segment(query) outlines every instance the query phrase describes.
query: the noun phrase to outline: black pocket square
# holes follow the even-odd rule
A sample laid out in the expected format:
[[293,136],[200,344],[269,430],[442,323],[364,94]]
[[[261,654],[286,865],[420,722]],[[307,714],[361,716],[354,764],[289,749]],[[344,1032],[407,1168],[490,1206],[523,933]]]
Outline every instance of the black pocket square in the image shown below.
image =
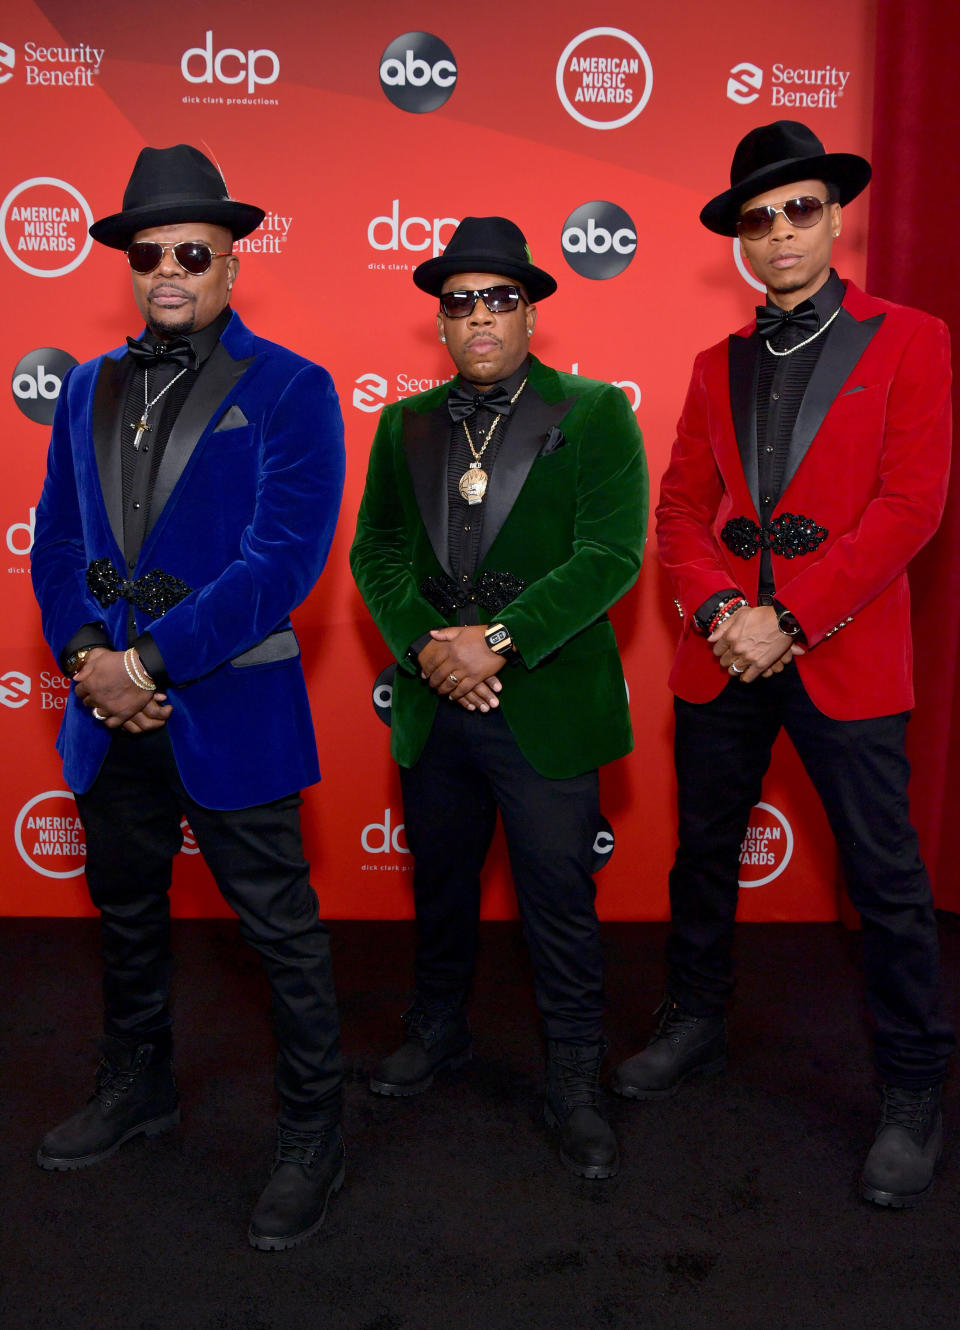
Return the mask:
[[848,390],[843,394],[844,396],[853,394],[865,390],[866,385],[857,385],[852,388]]
[[539,456],[545,456],[549,455],[565,445],[566,440],[561,430],[555,426],[551,426],[546,436],[545,442],[540,451]]
[[250,423],[241,408],[234,403],[226,411],[215,427],[214,432],[218,432],[242,427]]

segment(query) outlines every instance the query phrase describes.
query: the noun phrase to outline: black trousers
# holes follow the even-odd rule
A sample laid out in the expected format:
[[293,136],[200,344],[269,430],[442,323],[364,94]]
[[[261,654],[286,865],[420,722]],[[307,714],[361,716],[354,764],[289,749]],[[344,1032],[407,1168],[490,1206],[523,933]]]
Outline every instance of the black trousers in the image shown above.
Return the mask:
[[166,729],[136,736],[118,731],[95,783],[87,793],[75,795],[88,846],[86,873],[91,898],[101,915],[104,986],[105,1032],[130,1044],[153,1043],[161,1057],[169,1051],[171,1039],[169,913],[168,895],[173,859],[182,844],[181,819],[185,815],[223,896],[238,915],[242,937],[260,954],[271,989],[273,1023],[279,1046],[276,1073],[281,1125],[308,1131],[339,1119],[343,1077],[328,931],[318,917],[318,905],[302,850],[298,793],[258,806],[233,811],[211,810],[191,800],[180,779]]
[[406,837],[414,858],[414,891],[417,923],[416,988],[429,1000],[450,1001],[466,996],[474,968],[481,892],[480,875],[500,809],[518,904],[534,967],[536,997],[547,1039],[591,1044],[600,1041],[603,1005],[602,964],[591,865],[593,843],[600,825],[597,771],[558,781],[539,775],[523,756],[500,711],[469,713],[458,705],[443,702],[422,755],[412,768],[401,770]]
[[905,753],[906,713],[859,721],[831,720],[812,704],[793,666],[779,674],[744,686],[733,678],[715,700],[702,706],[675,700],[680,844],[670,878],[672,929],[667,948],[670,992],[683,1008],[699,1016],[720,1011],[732,988],[731,943],[738,896],[739,855],[752,807],[759,799],[774,740],[782,726],[786,729],[822,802],[837,841],[848,893],[862,920],[867,1004],[874,1020],[877,1068],[886,1082],[914,1089],[942,1081],[955,1040],[940,1007],[938,937],[930,887],[909,815],[907,788],[910,770]]

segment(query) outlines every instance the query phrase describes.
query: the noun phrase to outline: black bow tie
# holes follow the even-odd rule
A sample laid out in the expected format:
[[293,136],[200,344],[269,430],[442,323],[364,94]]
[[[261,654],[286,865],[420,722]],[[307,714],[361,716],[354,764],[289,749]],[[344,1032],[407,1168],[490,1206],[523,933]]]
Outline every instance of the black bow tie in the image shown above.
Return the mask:
[[808,302],[804,302],[794,310],[789,311],[780,309],[774,305],[759,306],[756,310],[757,332],[761,337],[770,338],[789,326],[806,335],[816,334],[821,326],[820,319],[814,306]]
[[458,422],[482,408],[504,415],[509,415],[511,408],[510,396],[504,386],[496,385],[483,395],[472,388],[456,387],[452,388],[447,399],[448,410],[453,421]]
[[189,369],[196,369],[198,364],[197,355],[192,345],[186,337],[181,336],[167,343],[154,344],[145,339],[138,340],[127,336],[128,352],[136,364],[146,370],[165,364],[176,364]]

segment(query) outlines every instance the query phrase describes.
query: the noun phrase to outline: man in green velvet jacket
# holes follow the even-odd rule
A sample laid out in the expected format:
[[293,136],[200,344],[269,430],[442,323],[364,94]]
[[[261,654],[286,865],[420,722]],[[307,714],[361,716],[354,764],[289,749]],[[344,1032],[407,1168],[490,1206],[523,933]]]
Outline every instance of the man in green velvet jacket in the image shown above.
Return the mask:
[[647,510],[647,477],[640,433],[624,393],[611,385],[556,372],[529,354],[539,300],[553,293],[557,283],[533,262],[517,225],[495,217],[464,219],[443,254],[415,269],[415,284],[439,298],[437,329],[460,374],[451,383],[384,409],[375,439],[350,562],[359,588],[398,664],[392,706],[392,753],[400,765],[406,834],[412,852],[418,932],[415,999],[405,1016],[406,1038],[373,1072],[372,1090],[405,1097],[427,1089],[437,1071],[467,1061],[471,1038],[464,1011],[474,963],[482,868],[499,810],[504,826],[518,902],[532,956],[537,998],[548,1045],[546,1120],[558,1129],[562,1160],[576,1175],[610,1177],[619,1169],[617,1145],[598,1102],[598,1076],[605,1045],[602,1033],[602,970],[591,866],[600,817],[597,769],[633,747],[626,691],[615,635],[606,612],[636,581],[643,553]]

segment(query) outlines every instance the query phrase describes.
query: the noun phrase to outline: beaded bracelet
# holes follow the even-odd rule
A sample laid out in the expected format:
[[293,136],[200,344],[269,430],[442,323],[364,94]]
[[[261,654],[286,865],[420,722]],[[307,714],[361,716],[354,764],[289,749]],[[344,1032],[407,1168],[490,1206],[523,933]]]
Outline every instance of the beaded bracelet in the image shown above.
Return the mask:
[[739,595],[721,604],[710,623],[706,635],[709,636],[720,626],[730,618],[741,608],[748,607],[749,603],[745,596]]
[[137,657],[135,649],[131,647],[124,653],[123,660],[125,669],[129,677],[136,687],[144,691],[156,692],[156,683],[146,671]]

